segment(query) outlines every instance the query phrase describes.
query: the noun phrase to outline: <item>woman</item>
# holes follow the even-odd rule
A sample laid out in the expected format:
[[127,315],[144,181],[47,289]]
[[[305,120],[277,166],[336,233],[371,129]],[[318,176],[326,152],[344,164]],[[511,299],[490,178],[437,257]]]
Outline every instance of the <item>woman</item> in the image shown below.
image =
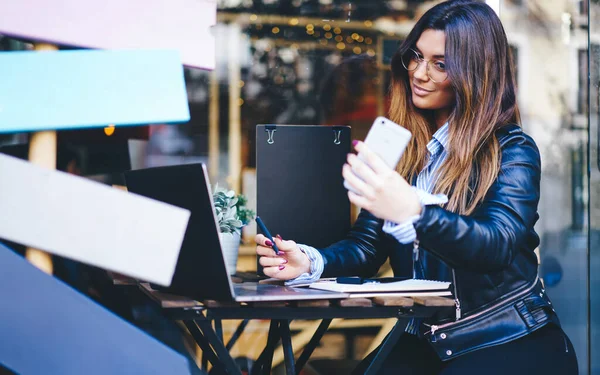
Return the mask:
[[[538,150],[533,140],[520,129],[514,77],[507,40],[501,22],[490,7],[480,2],[458,0],[439,3],[422,16],[397,52],[392,62],[391,119],[411,130],[413,137],[396,171],[390,169],[361,142],[355,142],[355,150],[366,155],[366,164],[351,153],[342,173],[358,194],[348,193],[350,201],[363,209],[347,238],[324,249],[316,249],[277,237],[275,241],[282,253],[277,257],[270,241],[260,234],[256,238],[258,254],[266,275],[292,282],[331,276],[354,275],[372,276],[388,257],[396,275],[452,281],[456,306],[453,314],[424,321],[412,320],[382,367],[381,374],[480,374],[485,368],[486,374],[577,374],[577,363],[573,347],[561,328],[543,287],[537,277],[537,258],[533,250],[539,245],[539,236],[534,232],[540,188],[540,162]],[[367,367],[372,353],[354,372],[360,375]]]

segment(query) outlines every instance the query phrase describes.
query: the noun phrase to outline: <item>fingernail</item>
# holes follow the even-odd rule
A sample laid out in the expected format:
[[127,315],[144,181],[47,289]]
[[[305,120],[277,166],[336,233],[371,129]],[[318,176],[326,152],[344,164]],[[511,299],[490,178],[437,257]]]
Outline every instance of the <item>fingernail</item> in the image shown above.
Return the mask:
[[288,262],[288,260],[286,259],[282,259],[282,263],[280,264],[287,264]]
[[270,247],[274,246],[273,245],[272,241],[267,239],[265,242],[266,245]]
[[352,143],[353,146],[356,146],[357,145],[359,141],[357,140],[353,140]]
[[282,270],[286,268],[285,267],[284,265],[280,265],[278,268],[280,269],[278,270]]
[[281,240],[283,240],[281,236],[278,234],[277,233],[276,237]]

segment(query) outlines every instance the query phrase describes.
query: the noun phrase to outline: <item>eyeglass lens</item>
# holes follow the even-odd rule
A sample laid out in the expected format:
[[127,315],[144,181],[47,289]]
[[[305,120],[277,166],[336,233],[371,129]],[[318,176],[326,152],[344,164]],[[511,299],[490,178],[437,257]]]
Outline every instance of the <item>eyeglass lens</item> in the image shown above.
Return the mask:
[[402,57],[402,64],[407,71],[413,71],[417,69],[423,62],[427,62],[427,73],[430,79],[435,82],[438,83],[442,82],[447,79],[448,75],[447,71],[445,69],[445,65],[444,61],[438,60],[425,60],[420,54],[415,51],[411,49]]

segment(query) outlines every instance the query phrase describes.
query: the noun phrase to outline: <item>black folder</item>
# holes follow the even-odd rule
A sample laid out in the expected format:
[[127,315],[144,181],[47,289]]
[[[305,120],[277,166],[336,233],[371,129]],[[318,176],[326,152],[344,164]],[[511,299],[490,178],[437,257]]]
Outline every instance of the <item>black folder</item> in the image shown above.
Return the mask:
[[[350,149],[350,126],[268,125],[257,125],[256,140],[257,194],[257,212],[273,236],[280,234],[283,238],[316,247],[325,247],[343,238],[350,230],[350,203],[343,185],[342,168]],[[259,274],[262,269],[259,264]]]

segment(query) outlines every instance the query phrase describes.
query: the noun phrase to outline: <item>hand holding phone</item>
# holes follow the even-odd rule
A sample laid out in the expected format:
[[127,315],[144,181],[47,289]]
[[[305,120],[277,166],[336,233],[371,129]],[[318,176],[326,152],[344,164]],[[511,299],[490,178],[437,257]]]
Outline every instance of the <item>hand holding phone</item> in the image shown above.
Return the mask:
[[[403,223],[409,218],[421,213],[422,207],[416,190],[397,172],[393,169],[400,158],[402,151],[410,138],[402,136],[402,131],[395,136],[390,125],[384,132],[373,128],[368,135],[368,140],[377,139],[381,142],[370,141],[370,148],[365,142],[359,142],[354,146],[360,155],[348,154],[347,162],[343,167],[342,174],[348,186],[353,189],[348,192],[348,197],[351,203],[362,209],[366,210],[379,219],[387,220],[396,223]],[[388,140],[382,140],[383,133],[388,135]],[[379,134],[376,138],[370,135]],[[378,126],[383,124],[378,120]]]
[[[380,116],[376,118],[371,127],[364,142],[366,146],[378,155],[390,168],[395,169],[406,147],[412,136],[410,131],[388,119]],[[348,183],[344,180],[344,186],[349,190],[354,191]],[[365,158],[359,152],[358,157],[366,163]]]

